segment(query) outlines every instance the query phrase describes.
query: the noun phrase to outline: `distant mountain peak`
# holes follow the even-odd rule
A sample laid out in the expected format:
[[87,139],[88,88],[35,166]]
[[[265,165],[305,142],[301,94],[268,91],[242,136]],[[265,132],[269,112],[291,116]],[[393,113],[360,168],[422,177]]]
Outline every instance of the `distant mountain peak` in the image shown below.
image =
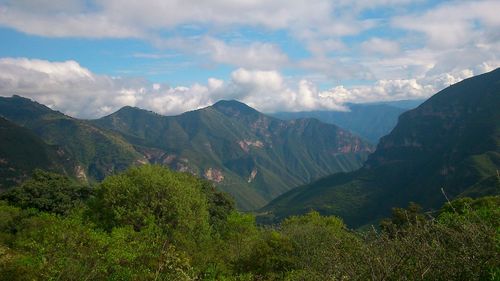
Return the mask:
[[45,107],[47,106],[40,104],[37,102],[29,98],[23,97],[15,94],[10,97],[0,97],[2,99],[6,101],[15,102],[21,102],[25,104],[32,104],[41,105]]
[[221,100],[212,105],[212,108],[229,116],[248,115],[260,114],[258,111],[242,102],[235,100]]
[[126,105],[128,106],[124,106],[110,115],[111,116],[117,116],[135,114],[156,115],[160,115],[156,113],[155,112],[137,107]]
[[[28,98],[22,97],[18,95],[14,95],[10,97],[0,97],[0,111],[4,117],[8,117],[10,115],[14,116],[21,115],[25,117],[29,115],[29,116],[33,117],[35,116],[39,117],[46,114],[55,114],[61,116],[65,116],[64,114],[58,111],[52,109],[38,102]],[[11,119],[10,117],[6,119]]]

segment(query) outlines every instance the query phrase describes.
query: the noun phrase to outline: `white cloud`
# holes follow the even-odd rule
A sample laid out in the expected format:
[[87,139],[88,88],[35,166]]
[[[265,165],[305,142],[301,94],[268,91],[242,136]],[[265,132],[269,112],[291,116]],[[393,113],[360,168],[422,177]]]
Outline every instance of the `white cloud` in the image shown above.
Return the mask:
[[247,46],[231,46],[220,40],[212,38],[206,38],[201,46],[202,46],[204,52],[207,52],[214,62],[235,65],[246,68],[275,69],[280,67],[288,63],[288,57],[277,46],[266,43],[254,42]]
[[250,70],[241,68],[234,71],[228,81],[210,78],[205,85],[195,84],[185,87],[181,86],[173,87],[163,84],[154,83],[141,79],[121,78],[95,74],[74,61],[54,62],[21,58],[2,58],[0,62],[0,95],[9,96],[16,94],[33,99],[72,116],[83,118],[96,118],[113,112],[126,105],[135,106],[168,115],[176,114],[210,105],[221,99],[237,99],[264,112],[328,109],[333,110],[347,110],[343,105],[348,102],[362,102],[426,98],[445,87],[469,77],[488,71],[500,66],[500,61],[487,62],[470,69],[456,69],[450,72],[433,75],[430,71],[414,79],[402,79],[380,80],[372,85],[347,87],[339,86],[326,90],[320,90],[313,82],[303,79],[294,83],[275,71]]
[[[202,37],[187,38],[181,37],[173,37],[165,39],[158,39],[154,40],[154,44],[159,48],[168,48],[178,50],[183,53],[204,58],[208,58],[208,64],[225,64],[240,67],[255,69],[273,69],[280,68],[289,64],[289,58],[279,47],[273,44],[260,42],[229,43],[207,35]],[[157,55],[140,54],[142,57],[157,58]]]
[[370,53],[386,55],[393,55],[399,53],[400,49],[399,43],[396,42],[391,40],[387,40],[375,37],[370,39],[366,41],[361,44],[361,48],[366,52]]
[[321,98],[321,94],[311,82],[301,81],[296,85],[290,85],[278,71],[272,71],[250,70],[241,68],[234,71],[230,80],[226,82],[213,78],[209,78],[206,85],[194,84],[187,87],[180,86],[176,87],[155,83],[151,83],[145,80],[114,77],[94,74],[74,61],[58,62],[20,58],[2,58],[0,62],[0,95],[9,96],[16,94],[33,99],[72,116],[84,118],[96,118],[113,112],[125,105],[136,106],[154,111],[163,114],[171,115],[207,106],[221,99],[238,99],[263,111],[318,109],[316,108],[343,109],[341,105],[334,103],[330,98]]
[[[158,48],[158,52],[133,54],[134,57],[145,59],[167,59],[172,51],[196,57],[191,61],[199,66],[211,66],[219,64],[254,70],[290,69],[309,72],[308,75],[331,81],[348,80],[391,80],[416,78],[434,67],[434,74],[445,73],[457,68],[469,68],[487,61],[495,61],[500,50],[500,18],[497,14],[500,9],[500,1],[447,1],[440,4],[429,3],[419,6],[420,1],[408,0],[277,0],[273,1],[257,0],[230,1],[226,0],[200,0],[166,1],[151,0],[133,1],[111,0],[5,0],[0,2],[0,25],[12,28],[25,33],[51,37],[117,38],[137,38],[148,41]],[[248,27],[259,34],[243,40],[225,37],[230,32],[236,33]],[[384,39],[376,37],[365,40],[363,32],[372,30],[382,31]],[[282,31],[286,38],[271,39],[272,43],[266,41],[268,34],[276,35],[274,31]],[[378,9],[383,9],[382,18],[376,18]],[[301,54],[302,47],[310,54]],[[285,44],[299,44],[298,48]]]
[[[415,14],[396,17],[392,20],[392,25],[398,28],[419,32],[424,34],[429,45],[434,48],[449,48],[462,47],[471,44],[477,43],[485,38],[484,33],[492,32],[498,34],[498,28],[500,28],[500,20],[498,16],[498,11],[500,11],[500,1],[450,1],[422,14]],[[495,36],[486,36],[493,38]]]
[[0,6],[0,26],[6,26],[11,27],[26,33],[51,37],[76,37],[99,38],[140,38],[145,36],[144,31],[137,28],[131,25],[124,25],[109,18],[105,15],[101,14],[91,14],[67,13],[63,11],[54,14],[44,13],[39,13],[35,10],[30,11],[20,10],[16,7]]
[[309,71],[315,74],[324,81],[337,81],[345,79],[372,80],[374,79],[373,73],[364,63],[348,58],[333,58],[320,55],[301,60],[295,64],[300,68]]
[[164,29],[170,29],[180,25],[195,23],[206,24],[217,26],[240,25],[260,26],[271,29],[286,29],[303,30],[320,27],[327,34],[338,34],[343,35],[356,33],[359,28],[357,22],[348,23],[332,20],[332,15],[337,10],[348,11],[352,4],[340,2],[336,3],[328,0],[302,0],[290,1],[286,0],[266,1],[261,0],[241,1],[214,0],[208,1],[187,0],[179,1],[158,1],[154,0],[132,1],[111,0],[103,1],[98,0],[92,1],[79,0],[61,1],[48,1],[7,1],[0,5],[0,24],[12,27],[27,33],[45,36],[75,36],[95,38],[104,37],[126,37],[147,36],[153,31]]
[[17,94],[31,98],[68,114],[83,117],[89,117],[101,115],[108,113],[110,109],[119,106],[136,103],[138,98],[135,94],[145,82],[141,80],[126,80],[96,75],[74,61],[54,62],[39,60],[4,58],[0,60],[0,90],[2,95],[8,95]]
[[360,103],[397,100],[416,99],[427,99],[432,95],[449,86],[465,79],[494,69],[500,67],[500,61],[495,62],[491,62],[479,65],[471,69],[456,69],[446,73],[434,74],[430,71],[414,79],[403,79],[379,80],[372,85],[356,86],[346,88],[342,86],[335,87],[321,94],[335,100],[335,103],[340,104],[349,102]]

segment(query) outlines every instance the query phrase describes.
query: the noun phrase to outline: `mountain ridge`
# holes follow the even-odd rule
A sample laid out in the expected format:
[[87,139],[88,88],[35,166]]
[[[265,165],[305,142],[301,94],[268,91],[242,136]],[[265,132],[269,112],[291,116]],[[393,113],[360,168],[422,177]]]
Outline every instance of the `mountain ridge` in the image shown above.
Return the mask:
[[428,209],[436,208],[446,200],[441,191],[441,187],[451,199],[462,194],[499,193],[500,187],[493,187],[484,193],[484,182],[493,182],[500,165],[500,79],[500,68],[488,73],[464,80],[441,91],[418,107],[401,115],[397,125],[390,134],[382,138],[375,152],[370,155],[362,168],[354,172],[329,176],[312,183],[294,189],[278,197],[261,210],[265,213],[261,219],[280,219],[286,216],[305,212],[310,209],[315,209],[325,214],[340,215],[350,225],[359,226],[389,215],[391,207],[404,207],[409,201],[413,201]]
[[[219,181],[221,188],[241,200],[242,195],[249,198],[256,197],[261,203],[287,190],[285,186],[303,183],[330,172],[354,170],[353,161],[360,164],[365,156],[355,154],[365,155],[371,151],[370,145],[335,126],[322,123],[312,119],[297,121],[284,121],[267,116],[240,102],[222,100],[209,107],[187,112],[176,116],[168,116],[156,115],[140,109],[127,109],[128,114],[121,110],[94,121],[97,126],[118,131],[125,138],[139,147],[147,147],[158,149],[152,152],[146,148],[144,152],[150,162],[166,164],[175,169],[193,172],[209,179]],[[321,147],[333,149],[338,145],[340,150],[330,151],[330,155],[316,152],[311,140],[313,135],[332,143],[324,143]],[[235,193],[230,185],[249,185],[253,185],[256,192],[240,187],[240,191],[247,190],[244,194]],[[309,143],[301,141],[304,137],[308,139]],[[130,127],[120,126],[127,123]],[[294,149],[282,149],[289,146]],[[155,131],[151,128],[162,128]],[[320,132],[328,132],[329,136]],[[346,157],[341,155],[352,153]],[[229,184],[223,184],[227,179]],[[292,142],[282,140],[293,140]]]
[[280,112],[272,113],[271,116],[285,120],[304,118],[315,118],[325,123],[333,124],[349,131],[365,139],[374,144],[378,143],[379,139],[389,133],[396,125],[398,118],[401,114],[422,102],[419,100],[415,101],[403,100],[404,101],[353,104],[353,102],[345,105],[350,109],[347,111],[335,111],[323,110],[309,111],[287,112]]
[[349,171],[358,168],[372,150],[371,145],[348,132],[334,126],[310,119],[286,121],[267,116],[240,102],[234,101],[220,101],[212,106],[188,112],[175,116],[163,116],[147,110],[126,106],[107,116],[94,120],[81,120],[70,117],[30,100],[16,96],[11,98],[0,98],[0,115],[32,131],[47,144],[60,146],[77,165],[73,174],[83,171],[90,180],[98,180],[132,165],[144,163],[154,163],[164,165],[176,170],[193,173],[214,182],[223,190],[233,195],[241,208],[248,210],[262,206],[271,199],[293,187],[334,172]]

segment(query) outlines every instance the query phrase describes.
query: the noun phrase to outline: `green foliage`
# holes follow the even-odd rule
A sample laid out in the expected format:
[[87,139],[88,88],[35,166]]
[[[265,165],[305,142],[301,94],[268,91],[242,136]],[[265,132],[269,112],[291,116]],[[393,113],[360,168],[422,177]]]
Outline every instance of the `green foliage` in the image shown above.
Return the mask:
[[[368,270],[372,276],[380,276],[390,280],[413,280],[417,277],[422,280],[496,280],[500,266],[499,237],[499,202],[497,197],[469,201],[472,205],[483,206],[475,210],[468,207],[464,212],[446,211],[442,212],[437,219],[423,220],[419,219],[406,221],[403,228],[390,229],[390,231],[377,234],[367,238],[367,262],[373,266]],[[495,204],[483,204],[485,200]],[[452,205],[460,205],[459,202],[452,202]],[[411,213],[412,209],[405,212]]]
[[454,200],[450,202],[445,203],[441,209],[441,216],[448,213],[452,214],[455,213],[461,215],[467,214],[471,212],[481,213],[484,211],[493,210],[500,211],[494,207],[500,205],[500,196],[487,196],[475,199],[466,197],[464,198],[459,198]]
[[[28,205],[13,206],[6,201],[0,201],[0,280],[254,280],[488,280],[498,280],[500,269],[500,197],[487,197],[478,199],[462,198],[446,204],[436,218],[422,215],[422,209],[412,202],[406,209],[394,208],[392,217],[383,221],[381,231],[354,232],[348,229],[341,219],[333,216],[322,216],[317,212],[291,217],[272,227],[256,226],[254,215],[236,212],[227,196],[215,191],[211,184],[187,174],[173,172],[159,166],[133,167],[121,174],[108,177],[97,189],[94,198],[62,212],[45,212]],[[42,183],[46,189],[56,190],[68,179],[45,172],[39,172],[35,182]],[[31,200],[36,202],[44,194],[30,192]]]
[[250,272],[253,276],[267,277],[268,279],[277,280],[283,279],[288,273],[296,267],[295,263],[296,261],[293,256],[294,250],[294,246],[289,238],[278,231],[274,230],[262,230],[257,239],[252,244],[251,251],[246,255],[239,258],[236,262],[236,271],[242,274]]
[[339,218],[331,216],[327,217],[320,216],[318,212],[311,212],[303,216],[292,217],[284,221],[282,227],[282,232],[292,243],[294,247],[293,257],[295,258],[296,271],[293,279],[304,280],[317,280],[340,279],[352,270],[352,264],[345,261],[355,257],[361,246],[361,241],[353,234],[348,231],[343,223]]
[[203,192],[207,199],[209,215],[210,215],[210,225],[217,231],[221,230],[226,222],[230,214],[235,211],[235,204],[233,199],[227,194],[223,192],[217,191],[214,185],[210,181],[203,180],[201,184],[201,188]]
[[203,182],[186,173],[176,173],[157,165],[147,165],[130,168],[124,173],[108,177],[96,188],[95,197],[90,203],[93,217],[99,225],[108,231],[115,227],[130,225],[137,231],[152,223],[156,224],[166,231],[172,239],[180,241],[198,241],[209,232],[209,208],[206,196],[202,190]]
[[226,251],[227,251],[229,257],[234,257],[235,261],[249,254],[253,246],[255,240],[259,233],[257,228],[255,224],[255,219],[253,215],[247,214],[243,214],[236,212],[234,212],[229,215],[227,219],[226,226],[222,234],[222,238],[226,243],[227,247]]
[[19,228],[19,223],[23,218],[27,216],[26,212],[17,207],[9,205],[6,201],[0,201],[0,244],[10,244],[14,239],[15,235]]
[[192,280],[193,271],[186,256],[177,252],[173,246],[168,244],[157,228],[153,226],[136,233],[131,227],[115,228],[112,233],[106,233],[95,229],[84,223],[77,217],[60,218],[47,214],[43,214],[22,221],[22,228],[16,236],[14,247],[17,253],[7,248],[0,249],[11,254],[1,265],[6,268],[0,272],[0,280],[22,280],[33,275],[42,280],[139,280]]
[[411,201],[406,209],[402,208],[392,208],[392,217],[387,219],[382,219],[380,223],[380,228],[385,232],[391,235],[401,234],[410,226],[425,221],[426,218],[422,212],[422,208],[417,204]]
[[36,169],[32,177],[24,182],[19,186],[8,191],[0,195],[0,199],[8,201],[12,205],[25,209],[30,208],[34,208],[40,211],[61,214],[66,214],[77,205],[80,204],[90,196],[91,191],[89,187],[83,185],[73,181],[66,177],[61,175]]

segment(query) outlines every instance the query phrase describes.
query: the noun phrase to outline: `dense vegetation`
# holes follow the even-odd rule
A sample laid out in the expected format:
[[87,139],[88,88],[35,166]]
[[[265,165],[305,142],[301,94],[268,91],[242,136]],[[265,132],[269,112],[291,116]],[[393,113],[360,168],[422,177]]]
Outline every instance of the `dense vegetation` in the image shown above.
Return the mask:
[[67,168],[71,166],[57,153],[57,148],[48,145],[32,132],[5,119],[0,116],[0,191],[4,190],[15,185],[29,177],[36,168],[41,167],[59,172],[64,173]]
[[278,226],[258,227],[253,216],[235,211],[233,202],[225,195],[216,191],[210,183],[187,174],[174,172],[159,166],[146,165],[129,169],[123,173],[108,177],[99,185],[90,189],[59,175],[38,170],[32,179],[1,195],[0,212],[0,280],[497,280],[500,276],[500,197],[465,198],[446,204],[438,214],[424,214],[417,205],[412,204],[406,209],[394,209],[392,217],[382,221],[380,227],[361,231],[347,229],[341,219],[331,216],[322,216],[315,212],[288,218]]
[[437,93],[415,109],[401,114],[397,125],[390,134],[382,138],[375,152],[369,156],[362,169],[349,173],[335,174],[290,191],[274,200],[263,210],[269,218],[281,219],[291,215],[302,214],[314,209],[324,214],[341,216],[349,226],[359,226],[370,223],[390,214],[391,207],[402,207],[412,200],[428,209],[438,209],[444,202],[443,189],[450,198],[465,196],[473,197],[499,194],[500,188],[495,181],[500,165],[500,68],[491,72],[461,81]]

